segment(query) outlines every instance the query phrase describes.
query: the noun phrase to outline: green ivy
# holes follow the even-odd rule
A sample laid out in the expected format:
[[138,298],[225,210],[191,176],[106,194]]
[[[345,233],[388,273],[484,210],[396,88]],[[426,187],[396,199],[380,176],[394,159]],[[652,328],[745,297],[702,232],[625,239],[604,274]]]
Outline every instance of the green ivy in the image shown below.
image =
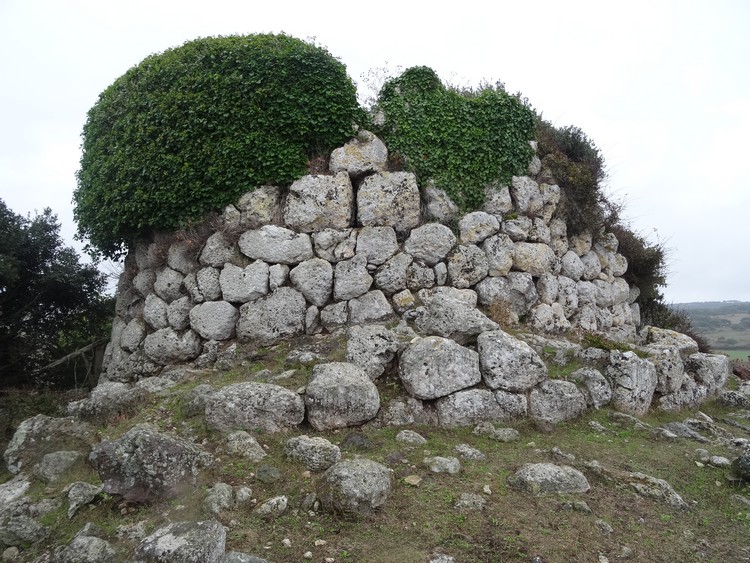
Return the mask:
[[476,92],[460,92],[445,87],[433,70],[427,67],[413,67],[383,85],[376,108],[385,115],[385,123],[378,132],[388,146],[422,182],[431,179],[449,194],[463,211],[478,209],[484,202],[484,187],[495,181],[509,182],[512,176],[524,174],[533,153],[529,143],[533,136],[535,118],[533,112],[519,97],[510,95],[499,87],[485,87]]
[[285,35],[264,35],[203,38],[149,57],[120,77],[100,95],[98,102],[91,109],[83,129],[82,155],[74,199],[79,238],[89,239],[91,252],[114,258],[124,253],[128,244],[153,231],[178,228],[236,200],[242,194],[266,183],[285,184],[304,174],[310,158],[327,152],[351,138],[353,124],[364,119],[356,100],[356,90],[343,65],[322,48]]

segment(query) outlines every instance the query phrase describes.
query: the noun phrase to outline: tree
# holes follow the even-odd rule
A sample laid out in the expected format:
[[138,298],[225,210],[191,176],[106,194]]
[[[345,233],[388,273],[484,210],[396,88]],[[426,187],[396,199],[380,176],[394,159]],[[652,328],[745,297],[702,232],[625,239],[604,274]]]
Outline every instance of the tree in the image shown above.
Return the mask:
[[64,245],[59,233],[60,227],[56,217],[49,208],[29,219],[15,213],[0,199],[0,386],[28,383],[32,374],[41,367],[104,334],[105,326],[112,314],[107,299],[101,293],[105,285],[105,277],[92,264],[81,264],[75,250]]

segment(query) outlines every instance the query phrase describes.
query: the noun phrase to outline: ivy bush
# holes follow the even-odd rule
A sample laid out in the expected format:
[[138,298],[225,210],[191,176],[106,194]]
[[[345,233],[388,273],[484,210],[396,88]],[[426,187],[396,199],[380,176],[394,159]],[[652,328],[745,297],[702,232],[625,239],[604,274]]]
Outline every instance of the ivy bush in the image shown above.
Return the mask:
[[483,203],[485,186],[495,181],[508,182],[512,175],[524,174],[533,153],[529,143],[533,137],[535,117],[533,112],[519,97],[510,95],[501,88],[486,86],[475,92],[459,92],[444,86],[434,71],[427,67],[412,67],[398,77],[385,83],[379,94],[376,110],[382,112],[385,118],[384,123],[377,131],[393,154],[401,158],[407,168],[416,173],[421,183],[431,178],[437,186],[445,190],[463,211],[476,210]]
[[202,38],[151,56],[126,72],[104,91],[89,112],[83,131],[82,155],[74,199],[79,238],[88,239],[90,252],[112,258],[122,255],[128,244],[154,230],[179,228],[213,210],[220,209],[244,193],[266,183],[285,184],[304,174],[308,160],[345,142],[352,136],[354,122],[364,119],[357,101],[355,88],[343,65],[324,49],[288,36],[266,34],[260,35]]

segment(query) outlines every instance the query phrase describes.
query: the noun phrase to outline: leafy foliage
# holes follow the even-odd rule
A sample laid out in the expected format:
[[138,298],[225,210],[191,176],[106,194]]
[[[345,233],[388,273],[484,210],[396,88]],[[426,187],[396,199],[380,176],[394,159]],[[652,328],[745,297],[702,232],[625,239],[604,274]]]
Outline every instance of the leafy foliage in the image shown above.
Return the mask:
[[71,248],[63,246],[56,216],[48,209],[30,220],[14,213],[0,199],[0,387],[23,382],[28,383],[29,377],[35,370],[105,334],[113,309],[100,293],[105,283],[105,277],[92,265],[80,264],[78,254]]
[[538,143],[538,152],[543,164],[552,174],[555,180],[562,189],[562,197],[558,212],[565,217],[570,234],[578,234],[585,231],[589,231],[596,235],[601,229],[604,223],[607,208],[611,205],[602,192],[602,185],[606,177],[603,158],[600,151],[580,128],[569,126],[558,129],[548,122],[539,118],[536,125],[536,136]]
[[533,137],[534,113],[517,97],[510,95],[500,88],[486,87],[467,95],[445,87],[433,70],[427,67],[412,67],[396,78],[385,83],[379,95],[377,109],[385,115],[385,125],[378,131],[392,152],[400,156],[408,168],[416,173],[421,182],[431,179],[441,188],[464,210],[476,209],[483,203],[485,186],[494,181],[508,182],[512,175],[523,174],[533,153],[528,141]]
[[241,195],[264,183],[284,184],[304,174],[308,159],[348,140],[352,134],[352,124],[362,116],[356,98],[356,90],[343,65],[322,48],[285,35],[268,35],[203,38],[149,57],[125,73],[102,93],[91,110],[83,129],[83,152],[74,199],[80,237],[89,239],[92,249],[110,258],[123,254],[125,245],[152,230],[178,228],[212,210],[220,209]]

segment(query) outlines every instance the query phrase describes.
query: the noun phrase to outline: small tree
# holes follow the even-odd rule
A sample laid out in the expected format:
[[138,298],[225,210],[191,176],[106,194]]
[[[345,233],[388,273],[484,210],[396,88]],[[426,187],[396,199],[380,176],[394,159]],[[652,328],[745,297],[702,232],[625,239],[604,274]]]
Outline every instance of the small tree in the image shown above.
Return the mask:
[[106,278],[92,265],[80,264],[78,255],[72,248],[64,246],[59,234],[60,225],[49,207],[31,220],[15,213],[0,199],[0,387],[29,382],[30,376],[39,368],[91,341],[106,334],[106,327],[112,315],[111,304],[101,293]]

